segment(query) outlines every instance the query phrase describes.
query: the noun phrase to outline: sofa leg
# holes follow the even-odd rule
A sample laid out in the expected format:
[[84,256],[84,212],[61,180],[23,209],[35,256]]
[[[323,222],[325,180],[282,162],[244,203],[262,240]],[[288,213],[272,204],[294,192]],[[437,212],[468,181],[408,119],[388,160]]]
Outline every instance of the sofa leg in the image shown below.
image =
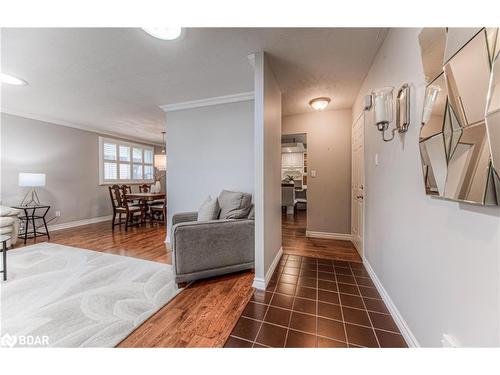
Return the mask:
[[186,286],[190,283],[186,282],[178,282],[180,283],[176,283],[178,288],[180,289],[183,288],[188,287]]

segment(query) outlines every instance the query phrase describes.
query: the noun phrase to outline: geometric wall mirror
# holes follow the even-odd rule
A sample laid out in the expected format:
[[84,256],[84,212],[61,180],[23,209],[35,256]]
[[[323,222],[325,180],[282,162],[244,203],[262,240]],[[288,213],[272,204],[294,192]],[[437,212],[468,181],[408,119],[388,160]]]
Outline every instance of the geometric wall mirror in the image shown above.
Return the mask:
[[426,86],[419,141],[423,175],[426,193],[441,198],[484,205],[499,205],[500,200],[500,28],[424,28],[419,36],[422,64],[426,81]]

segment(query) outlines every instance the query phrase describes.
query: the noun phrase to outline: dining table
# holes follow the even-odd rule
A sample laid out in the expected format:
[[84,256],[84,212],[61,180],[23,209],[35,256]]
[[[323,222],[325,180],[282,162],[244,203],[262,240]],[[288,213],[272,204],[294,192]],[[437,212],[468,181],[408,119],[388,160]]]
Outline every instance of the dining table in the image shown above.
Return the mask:
[[166,200],[166,194],[164,193],[139,192],[136,193],[126,193],[125,198],[130,201],[139,201],[139,205],[143,207],[145,214],[144,220],[148,217],[153,220],[152,212],[148,209],[148,202],[153,202],[159,200]]
[[128,193],[126,194],[126,198],[132,200],[138,200],[143,201],[145,202],[158,200],[165,199],[166,195],[165,193],[158,193],[142,192],[144,193],[139,192],[137,193]]

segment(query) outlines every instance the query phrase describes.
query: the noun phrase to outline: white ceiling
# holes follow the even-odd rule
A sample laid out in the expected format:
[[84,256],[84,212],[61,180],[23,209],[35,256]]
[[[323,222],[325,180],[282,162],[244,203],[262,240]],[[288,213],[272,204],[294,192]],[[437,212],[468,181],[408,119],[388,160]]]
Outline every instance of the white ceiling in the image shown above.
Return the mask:
[[1,71],[27,80],[30,86],[22,87],[2,85],[2,110],[44,120],[107,132],[152,142],[160,142],[166,115],[158,106],[193,100],[253,91],[253,70],[247,58],[249,54],[263,50],[269,54],[271,65],[283,93],[283,113],[287,115],[311,111],[307,104],[312,97],[329,96],[333,99],[328,109],[350,108],[386,32],[378,28],[203,28],[187,29],[183,38],[172,42],[163,41],[153,38],[137,28],[84,28],[4,29],[1,38]]

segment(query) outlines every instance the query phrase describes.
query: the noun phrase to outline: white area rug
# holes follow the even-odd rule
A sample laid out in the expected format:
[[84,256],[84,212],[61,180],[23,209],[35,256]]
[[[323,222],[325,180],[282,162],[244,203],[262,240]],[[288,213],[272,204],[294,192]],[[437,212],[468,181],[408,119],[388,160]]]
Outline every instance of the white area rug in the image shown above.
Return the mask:
[[172,299],[180,291],[175,284],[173,266],[129,257],[114,255],[49,243],[42,243],[8,252],[8,280],[0,283],[0,345],[7,346],[97,347],[114,347],[130,334],[137,327]]

